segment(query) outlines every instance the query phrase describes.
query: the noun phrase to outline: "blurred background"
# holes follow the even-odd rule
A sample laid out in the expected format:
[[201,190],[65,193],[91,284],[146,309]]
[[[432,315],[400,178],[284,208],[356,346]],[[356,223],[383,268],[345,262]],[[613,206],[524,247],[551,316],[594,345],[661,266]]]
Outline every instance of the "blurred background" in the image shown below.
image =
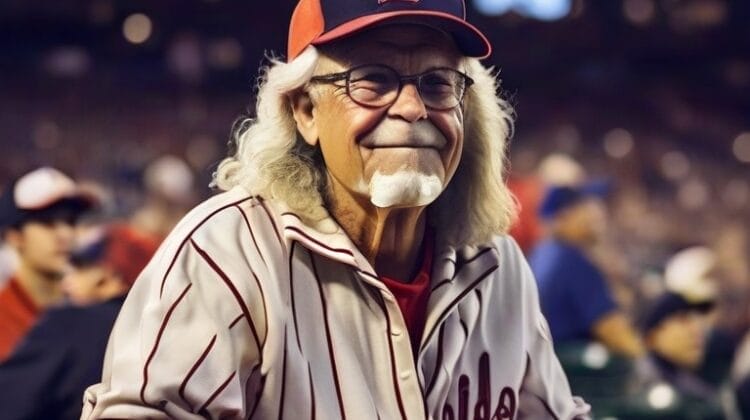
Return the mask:
[[[606,239],[594,253],[618,304],[633,317],[666,289],[664,267],[678,250],[700,245],[714,253],[716,263],[710,274],[718,289],[715,326],[727,332],[730,362],[750,323],[750,245],[750,2],[738,0],[467,0],[468,19],[487,34],[495,49],[485,63],[498,69],[502,90],[516,111],[516,125],[510,145],[510,182],[524,208],[514,234],[527,252],[546,234],[535,210],[549,186],[591,179],[604,179],[613,190],[607,197],[608,221]],[[217,163],[226,155],[232,126],[239,117],[252,116],[257,70],[270,57],[285,54],[287,23],[295,1],[266,2],[230,0],[177,1],[111,0],[2,0],[0,10],[0,188],[19,175],[41,165],[51,165],[98,189],[105,198],[107,217],[134,219],[161,235],[193,204],[213,193],[208,185]],[[571,375],[582,374],[578,392],[585,393],[596,370],[577,359],[591,348],[585,346],[569,360]],[[152,203],[169,202],[169,209]]]

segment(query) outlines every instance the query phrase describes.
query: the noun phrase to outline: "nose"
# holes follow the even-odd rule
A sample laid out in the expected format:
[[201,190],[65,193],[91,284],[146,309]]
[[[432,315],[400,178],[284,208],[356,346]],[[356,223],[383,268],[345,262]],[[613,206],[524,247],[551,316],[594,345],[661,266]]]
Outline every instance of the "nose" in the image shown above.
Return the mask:
[[409,122],[413,122],[427,118],[427,110],[416,86],[416,85],[409,83],[403,86],[395,102],[389,107],[388,112],[389,116],[401,118]]
[[56,235],[62,241],[66,243],[72,241],[74,237],[74,226],[72,221],[61,220],[55,222],[53,227]]

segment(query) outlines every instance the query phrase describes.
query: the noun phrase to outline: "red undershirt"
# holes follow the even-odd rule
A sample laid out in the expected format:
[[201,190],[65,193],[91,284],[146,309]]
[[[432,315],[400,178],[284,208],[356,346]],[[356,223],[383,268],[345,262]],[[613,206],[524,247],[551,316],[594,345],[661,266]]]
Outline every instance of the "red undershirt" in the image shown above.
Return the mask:
[[13,276],[0,291],[0,361],[5,360],[34,324],[41,313],[39,309],[17,280]]
[[419,272],[409,283],[381,276],[380,279],[394,295],[403,315],[410,337],[413,352],[415,357],[419,347],[426,319],[426,312],[430,291],[430,282],[434,245],[431,232],[426,231],[423,246],[422,264]]

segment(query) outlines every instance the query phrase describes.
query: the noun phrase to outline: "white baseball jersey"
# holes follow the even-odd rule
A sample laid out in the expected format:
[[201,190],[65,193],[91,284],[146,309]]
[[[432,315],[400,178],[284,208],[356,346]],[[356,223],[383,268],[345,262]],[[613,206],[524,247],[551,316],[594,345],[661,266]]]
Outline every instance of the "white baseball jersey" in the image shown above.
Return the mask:
[[485,246],[457,249],[436,245],[426,323],[416,363],[404,319],[395,298],[344,232],[330,219],[312,228],[274,202],[251,197],[238,187],[197,206],[174,230],[132,288],[115,325],[107,351],[102,382],[86,390],[82,418],[365,419],[428,419],[442,420],[586,417],[590,406],[571,395],[568,382],[554,354],[545,321],[540,312],[534,280],[515,242],[502,236]]

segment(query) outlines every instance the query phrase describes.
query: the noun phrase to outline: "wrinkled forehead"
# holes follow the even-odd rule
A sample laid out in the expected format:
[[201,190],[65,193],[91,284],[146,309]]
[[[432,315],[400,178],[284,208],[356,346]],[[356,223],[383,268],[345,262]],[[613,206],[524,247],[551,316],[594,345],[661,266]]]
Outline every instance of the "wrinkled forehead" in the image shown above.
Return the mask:
[[320,49],[324,56],[343,65],[354,65],[375,62],[385,64],[398,65],[402,63],[423,63],[427,65],[456,66],[463,57],[450,35],[439,29],[427,25],[415,23],[391,23],[378,26],[349,37],[321,46]]

